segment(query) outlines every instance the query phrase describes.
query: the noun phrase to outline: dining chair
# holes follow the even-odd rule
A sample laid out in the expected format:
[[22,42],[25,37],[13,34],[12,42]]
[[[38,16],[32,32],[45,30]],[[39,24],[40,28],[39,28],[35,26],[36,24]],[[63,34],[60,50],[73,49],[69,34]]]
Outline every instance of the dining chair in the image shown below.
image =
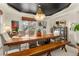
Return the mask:
[[4,43],[10,40],[11,42],[12,38],[11,39],[6,31],[5,33],[1,34],[1,39],[2,43],[3,47],[2,45],[3,49],[3,55],[14,52],[19,51],[21,51],[20,45],[9,45],[11,46],[5,45],[4,47]]
[[4,54],[3,46],[3,42],[0,34],[0,56],[3,56]]

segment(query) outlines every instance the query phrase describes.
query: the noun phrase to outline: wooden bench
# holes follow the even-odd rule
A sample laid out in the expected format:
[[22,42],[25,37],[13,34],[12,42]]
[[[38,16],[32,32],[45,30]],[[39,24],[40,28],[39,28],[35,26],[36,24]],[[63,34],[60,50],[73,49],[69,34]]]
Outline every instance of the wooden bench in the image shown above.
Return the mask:
[[22,51],[11,53],[6,55],[9,56],[32,56],[41,55],[45,53],[47,53],[47,55],[50,55],[51,51],[58,48],[62,47],[69,43],[68,41],[62,41],[64,42],[58,41],[60,42],[52,42],[48,44],[36,47],[36,48],[27,49]]

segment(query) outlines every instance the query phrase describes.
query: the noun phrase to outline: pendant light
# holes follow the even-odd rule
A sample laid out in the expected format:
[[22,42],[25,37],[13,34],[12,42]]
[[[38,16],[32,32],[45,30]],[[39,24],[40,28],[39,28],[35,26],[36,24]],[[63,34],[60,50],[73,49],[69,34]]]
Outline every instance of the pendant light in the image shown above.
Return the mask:
[[45,15],[41,7],[41,5],[38,5],[37,13],[36,14],[34,18],[35,18],[35,20],[39,21],[43,21],[45,19]]

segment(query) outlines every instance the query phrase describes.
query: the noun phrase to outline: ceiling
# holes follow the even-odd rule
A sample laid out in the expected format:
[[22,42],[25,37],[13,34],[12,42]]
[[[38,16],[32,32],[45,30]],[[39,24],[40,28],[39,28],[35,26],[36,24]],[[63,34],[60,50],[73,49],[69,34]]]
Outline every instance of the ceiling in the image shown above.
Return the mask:
[[70,6],[70,3],[8,3],[8,5],[17,10],[21,12],[27,13],[36,14],[36,12],[39,4],[40,6],[41,4],[41,7],[44,12],[46,16],[49,16],[54,14]]

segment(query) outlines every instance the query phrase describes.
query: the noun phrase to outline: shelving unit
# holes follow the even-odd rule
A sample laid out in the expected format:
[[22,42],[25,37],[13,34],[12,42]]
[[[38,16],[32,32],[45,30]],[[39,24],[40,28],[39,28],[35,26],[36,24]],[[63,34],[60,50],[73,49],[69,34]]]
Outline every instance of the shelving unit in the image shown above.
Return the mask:
[[59,32],[60,37],[61,35],[60,40],[67,40],[68,34],[67,25],[66,27],[66,22],[57,21],[60,22],[55,26],[53,26],[53,33],[55,30],[59,31]]

